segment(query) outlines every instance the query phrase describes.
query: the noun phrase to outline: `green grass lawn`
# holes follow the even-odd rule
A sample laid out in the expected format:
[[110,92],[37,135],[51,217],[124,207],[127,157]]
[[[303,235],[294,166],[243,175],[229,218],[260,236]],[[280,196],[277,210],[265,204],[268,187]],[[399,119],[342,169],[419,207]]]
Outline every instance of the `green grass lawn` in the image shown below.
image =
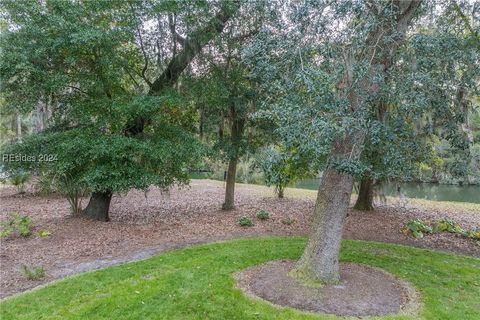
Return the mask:
[[[336,317],[304,313],[286,308],[277,308],[263,302],[251,300],[234,287],[233,273],[247,267],[271,260],[284,258],[297,259],[305,246],[305,238],[284,238],[276,237],[238,240],[192,247],[167,253],[142,261],[113,267],[65,279],[36,290],[3,300],[0,305],[2,320],[13,319],[210,319],[335,319]],[[382,268],[414,284],[421,294],[423,306],[419,315],[385,317],[382,319],[480,319],[480,259],[430,251],[405,246],[359,241],[343,241],[342,260],[367,264]]]

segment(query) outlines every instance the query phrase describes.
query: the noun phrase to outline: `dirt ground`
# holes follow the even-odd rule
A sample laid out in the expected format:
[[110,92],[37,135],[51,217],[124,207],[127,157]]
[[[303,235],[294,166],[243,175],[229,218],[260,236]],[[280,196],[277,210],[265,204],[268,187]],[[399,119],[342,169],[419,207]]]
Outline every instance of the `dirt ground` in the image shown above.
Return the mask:
[[[290,198],[288,190],[285,199],[275,199],[271,190],[265,187],[238,184],[236,190],[236,209],[228,212],[220,211],[224,189],[223,183],[209,180],[193,180],[189,188],[174,188],[168,194],[154,188],[147,193],[134,190],[123,196],[114,196],[111,207],[111,221],[106,223],[71,217],[67,200],[58,196],[41,197],[28,193],[20,196],[12,187],[0,187],[0,219],[4,220],[10,211],[31,216],[34,234],[27,238],[2,239],[0,251],[0,297],[8,296],[65,276],[128,261],[142,259],[167,250],[193,244],[242,237],[265,235],[307,235],[314,207],[315,193],[310,191],[292,193]],[[464,227],[470,228],[480,224],[480,212],[447,209],[443,211],[413,207],[400,207],[396,205],[384,205],[369,213],[351,210],[344,229],[344,238],[398,243],[480,257],[480,248],[473,241],[445,233],[432,235],[420,240],[405,236],[401,230],[406,221],[414,217],[425,219],[438,219],[446,215],[456,220]],[[22,264],[32,267],[43,266],[47,276],[41,281],[26,280],[20,270]],[[240,227],[237,220],[243,216],[249,216],[256,224],[252,227]],[[262,209],[270,212],[271,218],[265,221],[256,220],[255,213]],[[37,235],[38,230],[48,230],[52,235],[42,238]],[[288,217],[296,221],[290,225],[283,224],[282,220]]]
[[345,316],[361,317],[366,316],[380,316],[394,314],[406,309],[413,309],[406,305],[418,305],[418,301],[409,295],[409,290],[393,276],[381,270],[358,264],[348,263],[340,265],[341,283],[334,285],[327,285],[320,287],[309,287],[289,276],[288,272],[294,267],[295,262],[290,260],[277,260],[249,268],[236,274],[237,286],[250,295],[270,302],[277,305],[290,307],[302,310]]

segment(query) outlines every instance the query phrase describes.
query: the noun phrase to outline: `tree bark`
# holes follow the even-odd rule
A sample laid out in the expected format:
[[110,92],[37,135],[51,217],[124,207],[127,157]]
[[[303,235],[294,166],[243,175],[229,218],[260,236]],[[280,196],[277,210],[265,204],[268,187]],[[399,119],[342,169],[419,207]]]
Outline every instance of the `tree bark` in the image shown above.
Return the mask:
[[106,222],[109,221],[109,208],[112,196],[112,192],[94,192],[91,196],[90,200],[87,206],[83,212],[86,216],[90,218],[98,221],[102,221]]
[[230,210],[234,208],[234,194],[236,174],[237,164],[239,159],[240,147],[241,140],[244,133],[246,119],[239,115],[238,115],[234,106],[231,106],[230,110],[231,128],[231,134],[230,139],[234,152],[230,157],[228,170],[227,174],[227,178],[225,194],[225,200],[222,206],[222,210]]
[[15,127],[16,137],[16,141],[21,141],[22,139],[22,125],[21,114],[18,112],[16,112],[15,117]]
[[370,211],[374,210],[373,203],[374,187],[374,183],[373,179],[369,176],[365,176],[361,179],[359,192],[358,197],[354,206],[354,209],[364,211]]
[[298,261],[293,273],[296,277],[308,283],[315,283],[319,281],[322,283],[335,283],[339,281],[339,255],[343,226],[349,204],[354,180],[352,175],[340,172],[333,168],[328,168],[323,175],[317,197],[314,215],[313,229],[306,248],[300,260]]
[[280,199],[284,198],[284,189],[283,187],[278,189],[278,194],[277,194]]
[[227,174],[226,186],[224,204],[223,202],[222,209],[225,210],[230,210],[234,208],[234,196],[235,182],[237,165],[238,159],[236,158],[232,158],[229,162]]

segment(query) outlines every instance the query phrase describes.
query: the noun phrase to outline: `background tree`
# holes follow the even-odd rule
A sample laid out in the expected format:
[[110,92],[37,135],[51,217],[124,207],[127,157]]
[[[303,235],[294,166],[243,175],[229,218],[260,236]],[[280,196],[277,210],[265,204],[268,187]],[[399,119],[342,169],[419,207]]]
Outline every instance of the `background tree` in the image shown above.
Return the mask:
[[263,143],[266,136],[261,133],[263,125],[250,118],[256,109],[258,97],[253,83],[249,78],[249,71],[241,60],[241,52],[246,45],[254,40],[254,36],[261,27],[264,18],[268,16],[265,12],[269,6],[268,2],[259,1],[249,3],[240,9],[237,15],[226,28],[225,32],[206,50],[200,56],[197,66],[200,71],[193,74],[191,88],[191,99],[196,101],[199,111],[199,130],[201,137],[209,136],[211,141],[205,141],[210,144],[217,157],[227,163],[225,196],[222,208],[227,211],[234,208],[234,193],[237,174],[237,167],[242,157],[249,153],[253,153],[255,149]]
[[[403,88],[399,82],[407,79],[406,71],[411,75],[421,70],[423,80],[429,78],[428,93],[429,98],[421,103],[431,103],[430,111],[420,112],[411,118],[408,133],[404,128],[402,136],[389,131],[403,114],[395,115],[399,112],[406,113],[403,108],[397,109],[397,104],[391,104],[371,113],[372,123],[378,123],[378,128],[369,131],[362,154],[363,162],[368,164],[372,168],[364,171],[360,182],[359,195],[354,207],[360,210],[373,210],[374,187],[379,187],[380,181],[393,180],[409,181],[426,178],[419,177],[417,173],[421,168],[431,170],[430,181],[438,183],[440,172],[461,182],[468,179],[469,171],[470,153],[474,140],[469,119],[478,107],[474,102],[478,90],[478,71],[468,67],[476,64],[476,47],[478,43],[475,34],[470,31],[468,20],[471,13],[459,15],[455,9],[458,5],[454,2],[447,2],[445,11],[436,24],[426,24],[416,29],[416,36],[407,40],[409,49],[401,52],[398,60],[410,63],[412,69],[402,68],[404,74],[399,74],[400,69],[395,70],[388,82],[388,92],[382,94],[392,101],[387,95],[402,96],[390,88]],[[445,103],[450,107],[440,112],[434,105],[440,103]],[[391,141],[396,137],[401,137],[399,141]],[[447,114],[449,121],[442,120]],[[434,91],[439,98],[434,99]]]
[[312,164],[314,163],[307,155],[303,155],[296,153],[296,150],[292,148],[287,150],[282,146],[268,146],[263,152],[260,157],[260,165],[264,174],[265,184],[268,186],[274,186],[278,198],[283,198],[285,189],[288,186],[302,179],[317,174],[312,169]]

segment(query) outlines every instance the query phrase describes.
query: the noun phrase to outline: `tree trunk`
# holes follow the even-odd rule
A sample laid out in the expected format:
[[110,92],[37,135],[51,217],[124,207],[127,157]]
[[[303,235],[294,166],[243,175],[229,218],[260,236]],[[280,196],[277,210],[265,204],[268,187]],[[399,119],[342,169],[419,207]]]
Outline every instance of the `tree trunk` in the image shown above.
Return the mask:
[[348,208],[354,180],[351,174],[342,173],[333,168],[328,168],[323,175],[319,189],[314,214],[313,229],[306,248],[301,258],[297,263],[295,268],[292,272],[294,276],[308,283],[315,283],[319,281],[323,283],[335,283],[339,281],[339,254],[344,221]]
[[230,210],[234,208],[234,196],[235,182],[237,165],[238,159],[236,158],[232,158],[229,162],[227,174],[226,186],[225,195],[225,199],[223,204],[222,207],[223,210]]
[[36,109],[36,123],[35,121],[36,132],[41,132],[45,129],[45,125],[47,116],[47,109],[48,111],[47,102],[46,98],[45,101],[41,99],[37,102]]
[[21,141],[22,139],[22,123],[21,116],[19,112],[16,112],[15,117],[15,127],[16,137],[16,141]]
[[245,128],[246,119],[238,115],[234,106],[230,106],[231,131],[230,142],[231,142],[234,152],[230,157],[227,176],[225,195],[225,200],[222,206],[222,210],[230,210],[234,208],[234,192],[236,176],[237,164],[239,159],[240,147],[239,145],[243,136]]
[[373,179],[369,176],[365,176],[361,179],[359,192],[358,197],[354,206],[354,209],[364,211],[370,211],[374,210],[373,203],[373,195],[374,183]]
[[109,221],[109,208],[112,196],[112,192],[94,192],[91,197],[89,202],[87,206],[83,212],[86,216],[92,219],[100,221]]
[[284,188],[282,187],[283,188],[279,188],[278,191],[278,198],[284,198]]

